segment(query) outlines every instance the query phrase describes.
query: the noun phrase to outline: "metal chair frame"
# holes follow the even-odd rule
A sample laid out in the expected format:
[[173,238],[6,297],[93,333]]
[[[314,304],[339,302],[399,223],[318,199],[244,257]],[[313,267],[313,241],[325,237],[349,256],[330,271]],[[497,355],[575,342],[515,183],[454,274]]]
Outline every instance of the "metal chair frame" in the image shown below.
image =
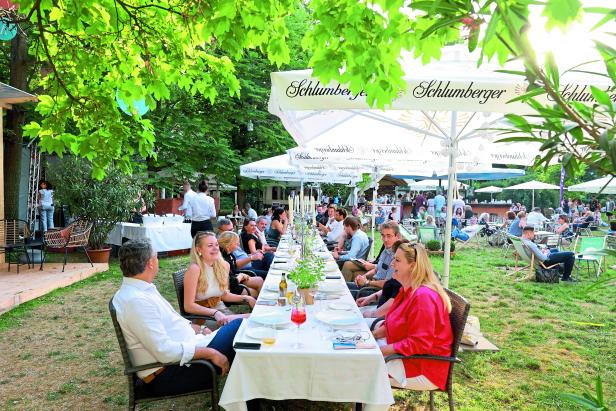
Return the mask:
[[15,264],[17,268],[17,273],[19,273],[20,259],[20,255],[25,255],[28,268],[30,268],[30,261],[27,249],[27,240],[30,236],[29,232],[28,225],[24,220],[16,219],[5,219],[0,221],[0,250],[6,255],[8,264],[8,270],[10,273],[12,256],[16,256]]
[[[62,272],[64,272],[67,261],[68,253],[68,248],[82,248],[90,264],[93,268],[93,264],[86,248],[93,225],[94,223],[81,219],[75,221],[65,228],[61,230],[47,231],[44,236],[44,245],[41,260],[41,270],[46,259],[46,254],[44,248],[53,248],[64,249],[64,255]],[[68,231],[68,236],[64,235],[65,231]]]

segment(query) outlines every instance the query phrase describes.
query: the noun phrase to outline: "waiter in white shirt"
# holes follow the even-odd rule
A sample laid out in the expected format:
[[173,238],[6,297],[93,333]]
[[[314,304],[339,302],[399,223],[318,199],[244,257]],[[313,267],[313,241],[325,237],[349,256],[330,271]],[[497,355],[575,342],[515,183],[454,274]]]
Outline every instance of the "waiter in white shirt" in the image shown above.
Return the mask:
[[183,189],[184,193],[182,206],[178,207],[179,212],[184,211],[185,221],[190,221],[192,218],[192,209],[190,203],[193,197],[197,195],[197,193],[191,189],[191,184],[186,181],[183,185]]
[[153,282],[159,267],[157,255],[148,240],[133,240],[124,244],[119,251],[120,267],[124,276],[122,285],[113,298],[113,302],[118,322],[122,330],[133,365],[137,366],[155,363],[178,363],[173,365],[152,368],[137,372],[140,382],[151,395],[165,396],[212,388],[213,380],[210,369],[207,365],[194,363],[189,366],[183,366],[188,362],[199,359],[211,361],[219,374],[226,374],[235,355],[233,340],[241,323],[241,319],[232,321],[213,333],[206,327],[201,327],[180,316],[160,294]]
[[194,196],[189,203],[192,211],[191,236],[194,238],[197,232],[204,231],[213,231],[213,227],[210,219],[216,217],[216,212],[214,199],[207,194],[208,186],[205,181],[200,181],[198,188],[199,192]]
[[257,212],[252,208],[250,203],[246,203],[245,205],[246,211],[246,217],[250,219],[257,220],[258,216]]

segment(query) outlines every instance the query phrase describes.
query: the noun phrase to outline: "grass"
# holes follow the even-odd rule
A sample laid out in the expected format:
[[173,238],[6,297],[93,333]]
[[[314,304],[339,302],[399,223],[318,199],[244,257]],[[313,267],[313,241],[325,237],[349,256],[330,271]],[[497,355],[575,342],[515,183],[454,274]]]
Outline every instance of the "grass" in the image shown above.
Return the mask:
[[[560,398],[559,393],[592,391],[596,374],[603,376],[605,397],[612,402],[616,399],[616,357],[614,349],[616,323],[615,272],[610,269],[602,278],[611,278],[599,288],[589,289],[595,281],[586,277],[580,284],[543,284],[517,280],[509,268],[513,265],[512,257],[502,257],[500,249],[471,247],[458,248],[452,263],[450,288],[465,296],[472,305],[471,314],[479,317],[484,335],[502,349],[495,353],[462,353],[463,365],[456,366],[454,393],[459,410],[568,410],[574,408]],[[112,262],[108,271],[20,306],[0,317],[0,362],[4,365],[0,378],[0,409],[124,409],[127,403],[126,386],[120,354],[107,311],[107,303],[120,284],[121,278],[117,262]],[[171,272],[187,265],[187,257],[163,259],[156,284],[163,295],[176,306],[176,301]],[[203,409],[203,404],[195,397],[150,405],[147,409]],[[424,403],[425,396],[395,390],[396,410],[407,410]],[[317,404],[293,401],[290,409],[338,410],[350,407],[333,404]],[[437,395],[437,409],[446,409],[446,395]],[[437,272],[442,270],[442,257],[431,257]]]

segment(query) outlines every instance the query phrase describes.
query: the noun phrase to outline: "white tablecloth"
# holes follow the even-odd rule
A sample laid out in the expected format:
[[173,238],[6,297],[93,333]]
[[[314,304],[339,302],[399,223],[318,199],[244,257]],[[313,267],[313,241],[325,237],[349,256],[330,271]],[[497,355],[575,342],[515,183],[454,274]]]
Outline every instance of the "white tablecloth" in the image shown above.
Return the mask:
[[161,216],[153,214],[146,214],[142,216],[144,225],[149,225],[176,224],[183,223],[184,219],[184,216],[178,215],[168,214],[164,216]]
[[146,238],[150,240],[154,249],[158,252],[162,252],[187,249],[191,249],[192,239],[190,231],[191,225],[183,223],[163,224],[150,224],[142,225],[130,223],[118,223],[111,232],[107,238],[108,243],[119,246],[122,245],[122,238],[137,239],[144,239]]
[[[307,306],[307,320],[301,327],[300,336],[304,347],[296,351],[291,346],[296,340],[296,326],[293,324],[277,331],[277,339],[275,345],[271,347],[262,346],[261,350],[238,350],[225,384],[219,404],[227,411],[246,411],[246,400],[262,398],[275,400],[292,399],[305,399],[315,401],[358,403],[364,403],[366,410],[374,411],[387,410],[394,402],[387,371],[383,357],[365,321],[361,320],[358,324],[342,328],[361,330],[363,335],[370,338],[367,343],[375,345],[374,349],[333,350],[331,337],[327,337],[328,327],[315,319],[316,311],[325,309],[333,300],[315,301],[315,306]],[[256,342],[245,335],[246,328],[259,326],[250,320],[243,322],[234,340]],[[338,282],[344,285],[343,292],[337,302],[343,302],[355,305],[352,297],[341,275],[339,280],[325,280],[329,282]],[[280,271],[274,270],[268,274],[264,287],[277,286],[280,280]],[[284,310],[290,317],[290,307],[271,307],[256,304],[253,315],[272,310]],[[359,309],[355,308],[359,317]],[[282,240],[283,247],[286,240]]]

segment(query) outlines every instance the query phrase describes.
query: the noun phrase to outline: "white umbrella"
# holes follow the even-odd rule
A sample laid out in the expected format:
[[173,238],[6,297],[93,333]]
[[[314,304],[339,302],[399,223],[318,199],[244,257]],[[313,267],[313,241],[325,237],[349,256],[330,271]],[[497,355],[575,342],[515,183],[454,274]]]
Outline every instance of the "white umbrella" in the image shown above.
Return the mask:
[[494,186],[488,186],[483,188],[477,189],[476,188],[475,193],[488,193],[490,194],[491,202],[492,200],[492,195],[495,193],[500,193],[504,190],[502,188]]
[[[444,52],[442,60],[424,66],[419,62],[411,61],[405,62],[407,90],[385,110],[370,109],[365,93],[353,93],[347,86],[336,83],[322,84],[313,77],[311,70],[271,73],[272,91],[269,103],[270,112],[278,116],[295,141],[304,149],[316,138],[327,136],[328,145],[312,152],[327,159],[372,155],[365,147],[378,146],[381,162],[372,160],[374,165],[391,164],[399,160],[412,162],[428,160],[440,167],[445,163],[450,186],[455,186],[456,172],[462,170],[460,160],[471,167],[473,163],[529,165],[539,151],[540,144],[518,143],[491,144],[499,137],[486,131],[486,128],[501,127],[502,113],[526,113],[530,110],[524,103],[508,101],[526,92],[527,86],[522,77],[496,72],[488,66],[477,67],[477,58],[464,58],[464,47],[454,46]],[[598,77],[573,78],[574,74],[569,72],[560,77],[561,88],[587,89],[590,83],[606,90],[612,83]],[[447,287],[449,275],[449,253],[445,253],[443,283]],[[450,246],[451,220],[447,218],[445,246]],[[448,191],[448,216],[452,215],[453,190]],[[349,136],[353,139],[350,144],[339,144],[339,138]],[[546,96],[537,96],[544,103]]]
[[616,179],[612,176],[608,176],[601,178],[597,179],[574,185],[567,187],[569,191],[581,192],[590,193],[599,193],[600,190],[602,194],[616,194]]
[[533,180],[531,181],[512,186],[504,188],[504,190],[532,190],[532,209],[534,206],[535,190],[560,190],[560,186],[554,185]]

